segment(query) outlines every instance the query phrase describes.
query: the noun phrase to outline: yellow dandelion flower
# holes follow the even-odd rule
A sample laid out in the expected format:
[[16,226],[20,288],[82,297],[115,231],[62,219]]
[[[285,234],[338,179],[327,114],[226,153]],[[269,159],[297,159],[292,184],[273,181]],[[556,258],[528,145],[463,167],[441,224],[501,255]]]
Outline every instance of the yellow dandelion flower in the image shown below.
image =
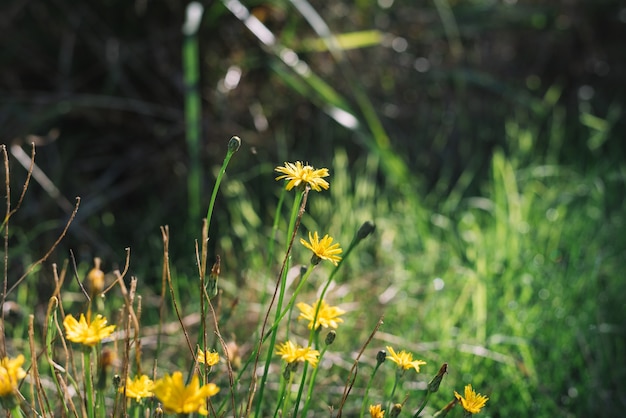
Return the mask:
[[381,404],[376,404],[378,405],[371,405],[369,406],[369,410],[371,418],[384,418],[385,411],[383,410],[382,409]]
[[321,302],[319,301],[313,306],[301,302],[296,305],[301,312],[297,319],[305,319],[310,321],[308,325],[309,330],[313,328],[313,321],[317,307],[320,305],[315,326],[315,330],[322,326],[325,328],[329,328],[338,329],[338,324],[343,322],[343,319],[338,317],[346,312],[338,307],[328,305],[323,299]]
[[406,370],[412,368],[418,373],[420,372],[420,366],[427,364],[425,361],[419,360],[413,360],[413,356],[412,353],[403,350],[398,353],[396,353],[392,347],[388,346],[386,348],[390,354],[388,357],[389,359],[397,364],[400,369]]
[[279,345],[277,349],[276,354],[280,355],[287,363],[292,363],[297,361],[304,362],[306,361],[314,367],[316,367],[318,362],[320,352],[309,347],[302,347],[291,342],[292,341],[288,341],[284,343]]
[[212,383],[202,386],[200,386],[198,375],[194,375],[189,385],[185,386],[181,372],[174,372],[171,376],[167,375],[156,381],[154,386],[153,391],[157,398],[162,402],[164,410],[168,413],[187,414],[196,412],[202,415],[209,415],[206,406],[206,399],[218,393],[220,389],[216,385]]
[[21,353],[16,358],[12,359],[8,357],[3,358],[0,362],[0,397],[4,397],[16,393],[18,389],[18,381],[22,379],[26,376],[26,373],[21,366],[23,365],[25,358]]
[[288,191],[295,187],[302,185],[307,184],[314,190],[319,192],[323,189],[329,189],[329,183],[322,178],[329,176],[328,168],[314,169],[312,166],[306,165],[299,161],[293,163],[285,162],[283,166],[276,167],[275,171],[283,174],[275,178],[277,181],[283,179],[288,180],[286,187]]
[[464,389],[464,397],[459,394],[455,391],[454,394],[456,399],[460,401],[464,409],[468,412],[472,414],[479,413],[486,403],[489,398],[480,394],[475,392],[472,388],[471,384],[467,384]]
[[205,352],[198,347],[197,351],[197,355],[198,361],[201,364],[206,364],[211,367],[218,363],[219,361],[219,354],[216,352],[207,351]]
[[[128,398],[132,398],[138,401],[143,398],[151,397],[154,395],[152,391],[154,387],[154,382],[146,375],[140,375],[131,380],[131,379],[127,377],[125,388],[126,396]],[[120,387],[119,390],[120,393],[124,393],[124,387]]]
[[107,325],[107,319],[101,315],[96,315],[96,318],[89,322],[85,318],[84,314],[81,314],[78,321],[70,314],[65,317],[63,323],[66,333],[66,338],[71,341],[76,343],[80,343],[87,346],[94,346],[102,340],[112,334],[115,328],[115,325]]
[[311,261],[313,264],[317,264],[322,260],[328,260],[336,266],[341,259],[341,258],[338,254],[343,253],[339,243],[332,244],[333,240],[334,239],[327,234],[320,240],[317,231],[312,234],[309,231],[309,242],[301,238],[300,240],[301,244],[314,253]]

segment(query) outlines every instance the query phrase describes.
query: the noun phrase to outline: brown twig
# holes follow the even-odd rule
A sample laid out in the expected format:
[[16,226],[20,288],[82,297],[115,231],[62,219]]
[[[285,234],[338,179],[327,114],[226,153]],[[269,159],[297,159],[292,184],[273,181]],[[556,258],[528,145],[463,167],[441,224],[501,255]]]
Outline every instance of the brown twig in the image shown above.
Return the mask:
[[346,383],[337,416],[337,418],[341,418],[344,405],[356,379],[358,372],[358,366],[359,360],[366,348],[372,340],[374,336],[382,325],[383,323],[384,315],[379,319],[372,332],[364,344],[361,348],[350,370]]
[[[167,257],[164,261],[164,265],[166,272],[166,278],[172,300],[173,306],[178,320],[180,324],[188,346],[190,353],[194,354],[194,350],[188,333],[183,321],[176,299],[174,289],[172,283],[171,276],[171,272],[169,264],[169,253],[166,253]],[[169,241],[169,234],[166,235],[167,230],[162,227],[161,229],[164,243]]]
[[60,235],[45,255],[31,265],[26,271],[13,285],[5,294],[6,296],[13,291],[34,269],[46,261],[59,244],[66,234],[77,213],[81,201],[80,197],[76,197],[76,203],[74,208],[63,230]]

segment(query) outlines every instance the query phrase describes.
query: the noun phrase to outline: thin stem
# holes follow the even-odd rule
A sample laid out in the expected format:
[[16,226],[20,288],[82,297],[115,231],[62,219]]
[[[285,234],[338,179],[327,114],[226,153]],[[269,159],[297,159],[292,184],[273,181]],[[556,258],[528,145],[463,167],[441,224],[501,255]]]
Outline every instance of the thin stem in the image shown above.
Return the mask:
[[[296,193],[289,224],[288,237],[291,237],[287,245],[285,258],[277,286],[279,290],[275,319],[275,324],[281,313],[282,305],[286,288],[286,277],[288,269],[287,266],[296,231],[296,225],[298,225],[306,203],[306,198],[309,188],[307,188],[301,193]],[[264,370],[259,388],[259,395],[254,416],[258,418],[262,408],[263,395],[271,361],[276,341],[277,333],[277,327],[272,327],[269,347],[265,363]],[[264,329],[267,322],[267,314],[263,327],[260,340],[259,349],[264,340]],[[271,308],[276,295],[276,290],[268,308],[268,315]]]
[[93,389],[93,385],[91,373],[92,370],[91,365],[91,350],[85,348],[83,351],[83,372],[85,380],[85,388],[88,418],[94,418],[94,408]]
[[207,224],[207,237],[209,236],[209,232],[210,224],[218,190],[230,160],[233,155],[238,149],[240,145],[241,141],[239,137],[233,136],[229,141],[228,146],[228,150],[223,162],[222,166],[218,174],[212,193],[211,198],[207,212],[206,220]]
[[365,411],[366,406],[368,402],[368,397],[369,393],[374,377],[382,362],[377,362],[377,363],[370,376],[368,383],[366,387],[365,393],[363,397],[362,406],[360,414],[360,418],[363,418]]
[[400,379],[404,373],[404,371],[399,368],[396,371],[394,384],[391,393],[389,397],[389,402],[390,402],[388,411],[389,410],[390,412],[393,406],[393,399]]
[[315,382],[319,368],[319,363],[320,365],[324,355],[330,345],[326,344],[321,351],[318,360],[318,367],[314,368],[309,383],[307,395],[305,403],[302,412],[302,416],[306,418],[310,404],[313,397],[313,391],[315,387]]
[[417,418],[422,411],[425,407],[426,406],[430,396],[432,392],[429,390],[428,390],[425,397],[416,413],[413,416],[413,418]]
[[[309,363],[305,361],[303,369],[303,372],[297,395],[294,406],[294,412],[293,417],[299,417],[298,413],[300,402],[305,384],[308,368]],[[306,414],[302,414],[303,417]]]

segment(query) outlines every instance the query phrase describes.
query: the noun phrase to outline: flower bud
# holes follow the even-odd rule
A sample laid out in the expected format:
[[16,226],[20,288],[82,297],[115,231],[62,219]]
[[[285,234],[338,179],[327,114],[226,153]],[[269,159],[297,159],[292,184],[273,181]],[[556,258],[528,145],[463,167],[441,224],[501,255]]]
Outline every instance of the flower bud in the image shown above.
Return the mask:
[[374,232],[375,228],[375,226],[372,222],[368,221],[365,221],[361,226],[357,232],[356,237],[357,242],[362,240]]
[[232,153],[236,152],[239,148],[241,144],[241,139],[237,136],[232,136],[228,143],[228,153]]
[[400,414],[402,410],[402,404],[396,403],[392,408],[390,412],[390,417],[393,418],[398,417]]
[[443,363],[437,374],[428,384],[428,391],[433,393],[438,391],[439,387],[444,375],[447,373],[448,364],[447,363]]
[[377,362],[379,365],[385,362],[387,354],[385,350],[380,350],[377,354],[376,358]]
[[336,337],[336,331],[334,330],[330,330],[332,331],[329,331],[326,337],[325,342],[326,345],[331,345],[334,341]]
[[88,272],[87,276],[87,280],[91,294],[92,298],[99,294],[104,290],[105,280],[105,276],[104,272],[100,269],[101,261],[100,257],[94,257],[94,267]]

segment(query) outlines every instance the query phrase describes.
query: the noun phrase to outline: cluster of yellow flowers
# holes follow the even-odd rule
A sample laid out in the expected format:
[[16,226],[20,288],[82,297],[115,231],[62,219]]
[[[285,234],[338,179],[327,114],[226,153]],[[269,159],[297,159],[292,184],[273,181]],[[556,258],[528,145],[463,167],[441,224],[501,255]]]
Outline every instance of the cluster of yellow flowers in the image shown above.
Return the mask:
[[[208,415],[209,399],[221,391],[215,383],[201,383],[198,369],[190,375],[186,385],[181,371],[175,371],[158,379],[139,372],[132,379],[129,375],[117,390],[123,397],[140,405],[148,398],[157,398],[164,413]],[[305,363],[316,369],[326,349],[334,341],[335,331],[344,320],[340,317],[347,312],[337,306],[330,306],[324,298],[327,285],[318,300],[311,305],[301,302],[294,305],[301,311],[297,319],[307,321],[310,334],[308,345],[303,346],[288,340],[276,345],[268,354],[268,361],[275,353],[290,366],[286,370],[293,371],[298,363]],[[106,317],[100,314],[92,315],[90,304],[86,315],[81,313],[77,319],[71,314],[67,314],[63,321],[65,340],[82,345],[86,356],[101,344],[115,339],[115,325],[109,325]],[[297,161],[274,168],[280,174],[275,180],[286,180],[285,190],[295,189],[308,193],[309,188],[318,192],[330,188],[325,178],[329,176],[328,168],[316,169],[309,165]],[[0,359],[0,404],[10,409],[15,407],[15,400],[19,398],[19,383],[27,374],[22,367],[25,360],[21,354],[14,358],[7,357]],[[308,240],[300,239],[302,246],[313,253],[310,263],[309,272],[324,259],[335,265],[335,272],[342,261],[343,249],[328,233],[320,239],[318,232],[308,232]],[[413,369],[416,373],[420,373],[420,366],[427,365],[425,361],[413,358],[413,354],[404,350],[397,352],[390,346],[386,346],[387,352],[381,351],[377,357],[378,366],[388,359],[397,366],[396,379],[402,377],[407,370]],[[454,399],[443,411],[442,416],[458,402],[469,415],[480,412],[489,398],[475,392],[471,385],[467,385],[463,396],[454,391]],[[101,261],[96,258],[95,267],[86,275],[92,299],[103,290],[105,277],[99,266]],[[197,347],[194,368],[202,363],[207,371],[220,362],[219,353]],[[326,340],[326,346],[321,351],[317,349],[317,339],[313,337],[323,328],[332,330]],[[428,392],[436,392],[447,369],[446,364],[428,386]],[[380,404],[369,405],[369,413],[372,418],[384,418],[386,412]],[[396,416],[402,408],[402,404],[395,404],[389,415]],[[288,308],[292,307],[298,291],[296,290]],[[368,403],[366,393],[361,414]],[[316,374],[309,381],[312,388]],[[90,378],[92,371],[86,370],[86,376]],[[346,254],[352,249],[351,245]]]

